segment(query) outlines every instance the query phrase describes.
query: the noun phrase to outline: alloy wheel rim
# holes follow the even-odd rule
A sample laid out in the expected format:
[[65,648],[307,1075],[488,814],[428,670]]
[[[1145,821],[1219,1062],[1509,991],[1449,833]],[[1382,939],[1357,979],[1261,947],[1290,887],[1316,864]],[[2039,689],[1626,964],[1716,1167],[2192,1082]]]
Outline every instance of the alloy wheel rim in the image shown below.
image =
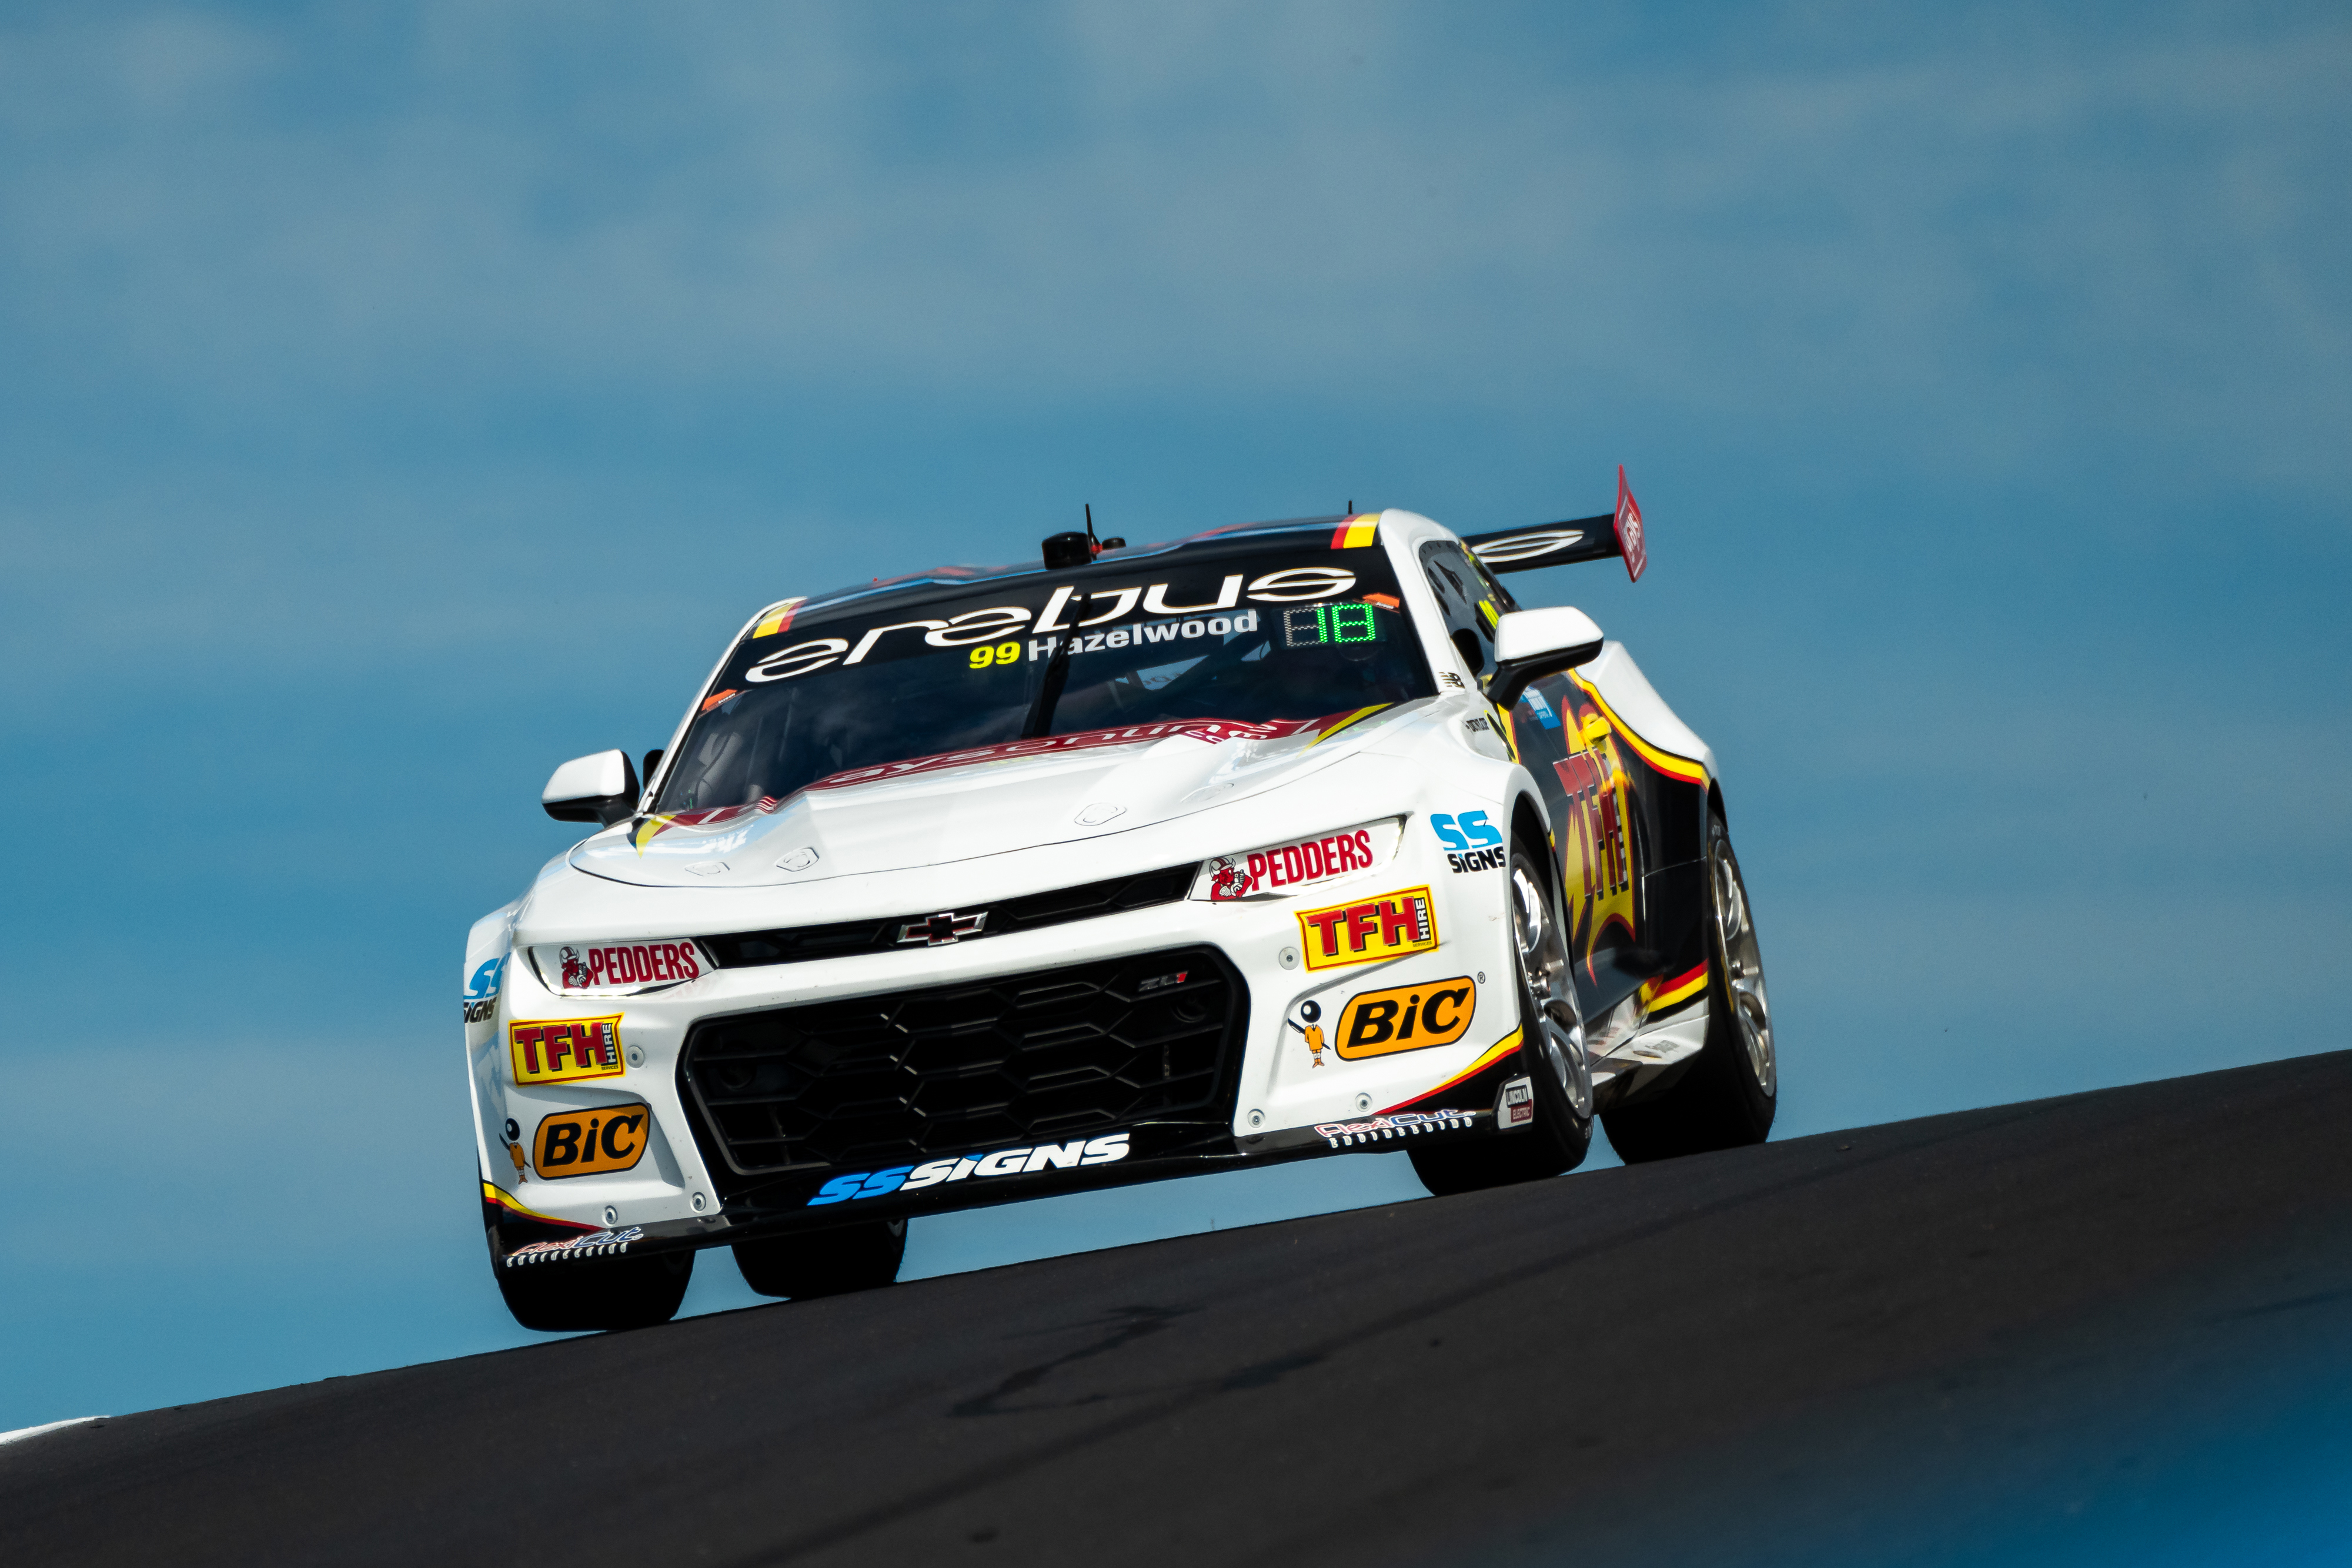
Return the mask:
[[1766,985],[1755,928],[1737,861],[1727,841],[1717,841],[1714,856],[1714,884],[1718,948],[1732,1010],[1755,1080],[1767,1097],[1777,1094],[1777,1064]]
[[1566,952],[1541,886],[1523,857],[1515,857],[1511,868],[1510,901],[1519,976],[1527,989],[1528,1009],[1538,1021],[1538,1049],[1551,1068],[1578,1118],[1590,1118],[1593,1106],[1593,1092]]

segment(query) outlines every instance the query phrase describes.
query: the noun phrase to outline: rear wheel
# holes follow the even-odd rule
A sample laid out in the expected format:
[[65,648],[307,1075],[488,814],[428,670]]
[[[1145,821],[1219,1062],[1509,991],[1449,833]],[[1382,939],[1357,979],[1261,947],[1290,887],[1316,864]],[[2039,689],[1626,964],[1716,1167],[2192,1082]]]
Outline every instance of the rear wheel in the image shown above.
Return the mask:
[[1515,842],[1507,883],[1523,1039],[1519,1058],[1533,1082],[1536,1117],[1526,1131],[1426,1146],[1412,1145],[1408,1151],[1417,1175],[1433,1194],[1442,1196],[1559,1176],[1580,1164],[1591,1145],[1593,1093],[1570,964],[1544,860],[1521,841]]
[[572,1332],[634,1329],[661,1324],[675,1315],[691,1278],[694,1253],[679,1250],[638,1257],[625,1257],[510,1267],[492,1258],[498,1285],[508,1309],[521,1327],[541,1332]]
[[733,1244],[732,1251],[746,1283],[757,1293],[782,1298],[803,1299],[878,1288],[895,1281],[905,1250],[906,1223],[903,1219],[867,1221],[775,1239]]
[[1706,1045],[1683,1076],[1663,1093],[1604,1113],[1602,1120],[1612,1148],[1628,1165],[1759,1143],[1769,1135],[1777,1107],[1777,1057],[1760,952],[1744,884],[1722,815],[1711,812],[1707,851],[1710,897],[1709,1015]]

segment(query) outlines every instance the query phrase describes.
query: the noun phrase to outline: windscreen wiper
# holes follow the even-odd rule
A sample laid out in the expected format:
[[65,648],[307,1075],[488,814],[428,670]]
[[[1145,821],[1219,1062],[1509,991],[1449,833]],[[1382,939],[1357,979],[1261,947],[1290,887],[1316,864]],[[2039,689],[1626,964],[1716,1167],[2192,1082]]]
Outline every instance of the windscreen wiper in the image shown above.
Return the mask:
[[1021,738],[1041,737],[1049,734],[1054,712],[1067,679],[1071,649],[1076,639],[1067,635],[1057,637],[1055,649],[1050,657],[1038,692],[1022,728]]

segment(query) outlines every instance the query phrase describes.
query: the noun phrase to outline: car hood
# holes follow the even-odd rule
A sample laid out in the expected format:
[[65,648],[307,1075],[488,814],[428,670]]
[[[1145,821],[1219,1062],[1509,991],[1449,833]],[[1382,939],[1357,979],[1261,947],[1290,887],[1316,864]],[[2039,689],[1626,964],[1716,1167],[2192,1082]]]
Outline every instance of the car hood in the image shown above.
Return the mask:
[[922,867],[1130,831],[1276,789],[1328,768],[1430,701],[1423,700],[1299,723],[1239,724],[1202,721],[1097,732],[924,758],[832,777],[780,801],[641,817],[598,833],[572,850],[568,863],[591,875],[638,885],[667,887],[799,886],[845,876]]

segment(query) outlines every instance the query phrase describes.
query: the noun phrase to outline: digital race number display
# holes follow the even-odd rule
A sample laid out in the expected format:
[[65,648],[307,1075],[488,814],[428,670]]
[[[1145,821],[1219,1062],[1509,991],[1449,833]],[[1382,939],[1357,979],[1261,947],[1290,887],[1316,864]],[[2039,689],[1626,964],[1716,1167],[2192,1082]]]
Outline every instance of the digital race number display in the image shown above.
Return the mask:
[[1349,643],[1369,643],[1385,640],[1373,605],[1360,601],[1295,607],[1285,612],[1282,619],[1283,646],[1292,648]]

